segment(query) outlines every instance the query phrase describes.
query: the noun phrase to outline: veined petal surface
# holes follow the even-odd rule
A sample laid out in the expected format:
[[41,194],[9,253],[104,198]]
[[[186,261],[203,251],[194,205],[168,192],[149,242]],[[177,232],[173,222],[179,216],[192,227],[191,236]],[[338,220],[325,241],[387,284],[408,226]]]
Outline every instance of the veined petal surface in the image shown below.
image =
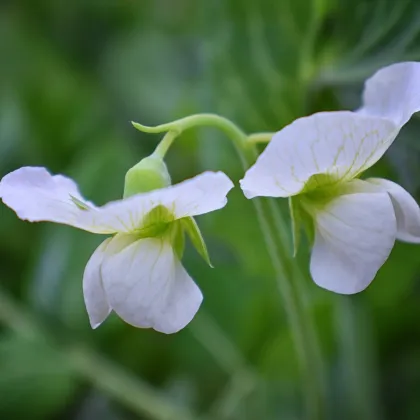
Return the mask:
[[[372,165],[385,153],[399,131],[394,123],[382,118],[368,116],[346,111],[338,112],[322,112],[298,119],[275,134],[270,142],[254,164],[247,172],[240,185],[248,199],[257,196],[288,197],[304,191],[310,178],[316,175],[326,175],[329,183],[335,184],[344,181],[350,180]],[[319,181],[315,181],[312,187],[316,188]]]
[[90,232],[103,234],[122,233],[131,233],[142,227],[142,222],[145,216],[157,206],[162,205],[170,211],[174,220],[189,216],[199,215],[222,208],[227,202],[226,194],[234,187],[232,182],[223,172],[207,172],[173,186],[136,195],[123,200],[117,200],[100,207],[96,207],[82,197],[75,182],[63,175],[51,175],[45,168],[35,167],[23,167],[6,175],[0,182],[0,196],[5,204],[14,210],[21,219],[33,222],[48,221],[70,225]]
[[[109,254],[102,263],[102,278],[108,301],[115,312],[126,322],[134,326],[142,328],[151,328],[164,333],[174,333],[185,327],[192,319],[199,308],[203,298],[200,290],[188,274],[175,254],[170,243],[162,239],[151,238],[138,240],[132,244],[127,245],[126,235],[119,234],[111,241]],[[114,253],[116,249],[122,249],[121,251]],[[119,246],[121,241],[124,246]]]
[[314,281],[320,286],[328,290],[343,294],[352,294],[364,290],[371,282],[379,269],[387,259],[393,247],[397,233],[396,220],[393,206],[388,193],[384,192],[366,192],[346,194],[334,198],[314,212],[315,224],[315,241],[311,255],[310,270]]
[[162,206],[169,210],[175,220],[185,217],[198,215],[210,212],[224,207],[227,202],[226,194],[234,187],[232,182],[223,172],[205,172],[199,175],[175,185],[145,193],[138,194],[125,199],[111,202],[90,212],[85,212],[81,217],[84,224],[94,226],[98,230],[103,229],[104,233],[113,232],[129,233],[141,228],[144,217],[155,207]]

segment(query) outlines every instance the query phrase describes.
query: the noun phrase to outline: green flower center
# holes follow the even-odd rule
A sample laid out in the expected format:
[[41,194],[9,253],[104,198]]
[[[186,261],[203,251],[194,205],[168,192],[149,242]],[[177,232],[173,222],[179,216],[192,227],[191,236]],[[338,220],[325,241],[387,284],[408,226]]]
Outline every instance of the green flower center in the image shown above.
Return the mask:
[[185,217],[180,219],[176,219],[174,213],[162,205],[158,205],[147,214],[143,220],[142,226],[133,233],[140,239],[147,238],[161,238],[170,241],[178,257],[181,259],[185,248],[185,232],[187,233],[193,245],[206,262],[211,266],[211,264],[206,246],[198,226],[193,217]]

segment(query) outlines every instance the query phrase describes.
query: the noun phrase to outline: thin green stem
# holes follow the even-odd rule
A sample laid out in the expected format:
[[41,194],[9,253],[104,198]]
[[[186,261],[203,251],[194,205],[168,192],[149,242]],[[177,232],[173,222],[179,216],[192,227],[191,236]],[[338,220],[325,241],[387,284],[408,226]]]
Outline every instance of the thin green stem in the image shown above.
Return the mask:
[[[272,199],[265,200],[255,199],[253,201],[261,228],[272,263],[276,273],[277,286],[281,296],[289,322],[302,373],[304,377],[304,396],[306,401],[307,419],[325,419],[325,380],[323,370],[323,364],[317,336],[313,322],[305,307],[302,284],[303,280],[299,271],[288,257],[285,251],[287,245],[282,241],[280,232],[271,227],[279,225],[275,220],[274,203]],[[277,231],[278,236],[272,233]]]
[[[304,305],[304,300],[299,286],[294,284],[296,272],[290,259],[285,251],[288,247],[285,243],[284,224],[272,201],[256,198],[253,202],[269,255],[271,259],[276,276],[277,285],[290,323],[295,345],[304,379],[305,395],[307,406],[307,418],[320,420],[325,418],[325,388],[322,365],[321,353],[319,349],[316,332]],[[176,130],[180,133],[190,128],[201,126],[209,126],[218,128],[224,132],[233,142],[240,158],[243,167],[245,171],[254,163],[258,155],[253,141],[249,142],[249,137],[239,128],[229,120],[214,114],[196,114],[170,123],[152,127],[144,126],[133,122],[134,127],[142,131],[153,133],[158,133],[170,130]],[[261,133],[257,136],[268,138],[269,133]],[[282,232],[275,233],[280,228]],[[283,238],[279,240],[278,236]]]
[[167,132],[161,141],[158,145],[153,153],[153,155],[162,159],[164,158],[167,152],[175,139],[179,134],[177,131],[173,130]]
[[248,143],[253,144],[263,143],[267,143],[270,142],[275,133],[269,132],[262,132],[260,133],[254,133],[249,135],[247,139]]
[[201,126],[210,126],[218,128],[224,132],[234,143],[236,148],[240,150],[244,148],[244,143],[246,138],[246,134],[228,119],[215,114],[196,114],[165,124],[159,125],[154,127],[142,125],[132,121],[133,126],[140,131],[150,133],[160,133],[168,131],[174,131],[180,133],[190,128]]
[[54,335],[43,326],[37,322],[33,315],[25,312],[23,308],[18,306],[10,296],[0,289],[0,321],[15,333],[28,340],[41,340],[50,344],[52,350],[58,351],[64,362],[70,366],[76,374],[87,381],[143,418],[158,420],[192,420],[196,418],[188,411],[162,396],[159,392],[138,378],[125,371],[120,367],[97,353],[93,350],[79,343],[71,342],[60,346],[56,341]]
[[343,395],[342,400],[345,414],[342,419],[374,420],[384,418],[378,399],[377,391],[379,387],[375,380],[378,376],[376,371],[377,363],[375,359],[376,352],[374,347],[375,337],[372,327],[370,314],[363,301],[354,296],[343,296],[335,295],[334,300],[336,325],[341,371],[341,378],[345,378],[342,389]]

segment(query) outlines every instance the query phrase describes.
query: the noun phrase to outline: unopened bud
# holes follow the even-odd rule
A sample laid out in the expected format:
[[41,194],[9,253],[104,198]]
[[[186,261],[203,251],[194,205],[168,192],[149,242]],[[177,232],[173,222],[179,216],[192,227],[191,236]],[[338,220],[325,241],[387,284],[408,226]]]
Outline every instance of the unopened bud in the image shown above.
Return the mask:
[[171,185],[171,179],[169,173],[165,164],[161,158],[152,155],[143,159],[128,171],[125,177],[124,193],[123,197],[126,198],[136,194],[142,193],[166,187]]

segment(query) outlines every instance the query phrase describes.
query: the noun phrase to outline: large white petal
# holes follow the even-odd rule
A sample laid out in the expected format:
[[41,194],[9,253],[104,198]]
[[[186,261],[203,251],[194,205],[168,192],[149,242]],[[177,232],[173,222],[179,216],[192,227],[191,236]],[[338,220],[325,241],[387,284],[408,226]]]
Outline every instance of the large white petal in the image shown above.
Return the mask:
[[[175,254],[170,243],[160,239],[141,239],[127,246],[126,234],[119,234],[112,241],[107,253],[112,255],[107,256],[102,264],[102,279],[109,303],[115,312],[126,322],[137,327],[146,328],[151,328],[164,333],[174,333],[185,327],[192,319],[198,310],[203,298],[200,290],[182,266]],[[121,249],[121,241],[125,247],[120,251],[114,254],[111,246]]]
[[105,256],[105,251],[112,238],[108,238],[95,250],[88,262],[85,269],[83,279],[83,291],[85,304],[89,317],[92,328],[96,328],[106,319],[110,312],[111,308],[106,297],[102,282],[101,271],[101,265]]
[[341,294],[352,294],[364,290],[371,282],[379,269],[387,259],[393,247],[396,236],[396,222],[393,205],[388,194],[384,191],[375,193],[355,193],[339,196],[333,199],[321,209],[315,212],[315,222],[316,228],[315,241],[311,257],[310,270],[315,283],[324,288]]
[[389,193],[394,207],[397,224],[397,239],[407,242],[420,243],[420,210],[419,206],[413,197],[403,188],[399,185],[388,180],[377,178],[369,178],[367,181],[384,189]]
[[398,126],[401,127],[411,118],[412,114],[420,110],[420,63],[414,62],[404,62],[391,65],[381,69],[366,81],[363,97],[363,106],[358,112],[368,115],[377,116],[390,119]]
[[[226,194],[234,187],[232,182],[223,172],[207,172],[173,186],[133,196],[127,199],[114,201],[100,207],[96,207],[82,197],[74,181],[61,175],[51,175],[45,168],[33,167],[24,167],[5,176],[0,183],[0,196],[5,204],[12,208],[21,219],[32,221],[49,221],[66,224],[95,233],[108,234],[118,232],[129,233],[142,227],[142,222],[145,215],[158,205],[163,205],[171,211],[175,219],[202,214],[222,208],[227,202]],[[72,197],[87,205],[90,209],[84,210],[76,205]]]
[[93,209],[95,208],[93,204],[85,200],[81,195],[74,181],[62,175],[51,175],[45,168],[39,167],[23,167],[12,172],[4,176],[0,183],[0,197],[5,204],[15,211],[19,218],[33,222],[44,221],[48,221],[70,225],[82,229],[95,232],[96,228],[92,227],[88,220],[81,220],[80,216],[86,212],[76,205],[72,198],[73,197]]
[[347,111],[341,112],[322,112],[298,119],[274,135],[271,141],[252,167],[247,171],[244,178],[241,182],[241,186],[247,198],[258,196],[287,197],[295,195],[302,191],[311,176],[318,174],[329,174],[331,183],[348,180],[354,177],[372,165],[383,155],[394,139],[398,131],[397,127],[390,121],[380,118],[362,115]]
[[227,202],[226,194],[234,187],[232,182],[223,172],[205,172],[193,178],[169,187],[140,194],[121,200],[111,202],[95,211],[86,212],[82,215],[84,224],[95,226],[97,230],[104,229],[125,233],[129,233],[142,227],[142,223],[144,216],[157,206],[162,205],[172,212],[175,219],[207,213],[224,207]]

